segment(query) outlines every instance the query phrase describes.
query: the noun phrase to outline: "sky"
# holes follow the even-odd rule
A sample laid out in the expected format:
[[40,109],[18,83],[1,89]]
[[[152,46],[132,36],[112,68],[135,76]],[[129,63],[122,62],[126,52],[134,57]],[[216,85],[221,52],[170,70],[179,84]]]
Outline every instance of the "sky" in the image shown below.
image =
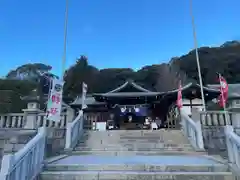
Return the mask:
[[[180,56],[188,52],[195,47],[194,45],[190,13],[190,5],[189,0],[82,0],[69,0],[69,7],[66,64],[65,69],[74,64],[80,55],[87,55],[90,64],[100,68],[105,68],[128,67],[136,70],[146,65],[157,64],[170,61],[171,57]],[[51,65],[54,73],[60,75],[62,70],[62,63],[64,31],[65,0],[0,0],[0,59],[1,65],[0,72],[0,76],[6,75],[10,70],[14,69],[23,64],[40,62]],[[229,40],[240,40],[240,16],[239,12],[240,0],[193,0],[193,12],[195,19],[197,37],[199,46],[217,46]]]

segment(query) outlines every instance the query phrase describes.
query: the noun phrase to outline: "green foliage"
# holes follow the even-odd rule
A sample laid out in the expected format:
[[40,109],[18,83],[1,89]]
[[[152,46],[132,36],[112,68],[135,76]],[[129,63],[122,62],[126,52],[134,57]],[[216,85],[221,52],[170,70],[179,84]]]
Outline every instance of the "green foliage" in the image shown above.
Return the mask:
[[36,63],[32,64],[26,64],[21,66],[14,70],[12,70],[7,74],[6,78],[9,79],[22,79],[36,81],[36,83],[39,77],[39,72],[43,73],[45,72],[49,72],[51,70],[51,66],[40,63]]
[[36,83],[28,81],[12,80],[4,79],[0,79],[0,113],[15,112],[19,112],[24,108],[26,108],[26,104],[20,98],[20,97],[28,95],[32,89],[36,88]]
[[[99,69],[89,64],[86,56],[82,56],[76,60],[76,63],[66,70],[64,78],[65,79],[64,96],[69,100],[74,98],[82,92],[82,81],[88,84],[88,93],[101,92],[107,92],[121,85],[128,79],[132,79],[145,88],[152,90],[163,91],[171,90],[177,88],[179,79],[184,84],[190,81],[195,81],[199,83],[195,51],[191,51],[184,56],[172,58],[169,63],[146,66],[137,71],[130,68],[115,68]],[[205,47],[199,48],[199,55],[202,74],[204,84],[217,83],[216,71],[220,73],[226,78],[229,83],[240,83],[240,43],[236,41],[231,42],[228,42],[219,47]],[[50,71],[52,67],[39,63],[34,64],[27,64],[9,72],[6,80],[0,80],[0,90],[10,90],[19,96],[24,96],[29,94],[31,90],[37,87],[36,83],[38,78],[37,71],[46,72]],[[21,109],[20,100],[15,96],[11,95],[11,103],[19,107],[15,109]],[[0,99],[0,110],[3,109],[10,110],[9,103],[6,103],[3,108],[4,100]],[[28,80],[12,80],[19,76],[19,74],[23,74]]]

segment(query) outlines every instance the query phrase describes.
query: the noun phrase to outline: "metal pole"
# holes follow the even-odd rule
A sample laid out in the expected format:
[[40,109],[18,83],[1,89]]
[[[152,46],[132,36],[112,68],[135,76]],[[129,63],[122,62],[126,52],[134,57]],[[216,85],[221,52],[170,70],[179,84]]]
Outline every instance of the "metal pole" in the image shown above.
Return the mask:
[[192,7],[192,0],[190,0],[190,13],[192,21],[192,26],[194,41],[195,50],[196,54],[196,58],[198,71],[199,80],[201,92],[202,100],[203,107],[203,111],[206,111],[205,100],[203,88],[202,78],[201,74],[201,70],[199,60],[198,48],[197,41],[196,32],[194,19]]
[[66,62],[66,58],[67,42],[67,35],[68,19],[68,0],[66,0],[65,15],[64,31],[64,45],[63,50],[62,65],[62,80],[64,79],[65,67]]

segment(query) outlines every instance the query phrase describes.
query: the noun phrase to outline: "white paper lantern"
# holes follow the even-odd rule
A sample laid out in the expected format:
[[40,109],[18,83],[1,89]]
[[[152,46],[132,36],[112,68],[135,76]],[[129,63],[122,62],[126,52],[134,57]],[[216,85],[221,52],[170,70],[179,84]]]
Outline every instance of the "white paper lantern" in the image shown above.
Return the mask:
[[133,109],[136,111],[134,112],[138,112],[137,113],[141,110],[137,107]]
[[124,113],[126,110],[126,108],[121,108],[121,112]]

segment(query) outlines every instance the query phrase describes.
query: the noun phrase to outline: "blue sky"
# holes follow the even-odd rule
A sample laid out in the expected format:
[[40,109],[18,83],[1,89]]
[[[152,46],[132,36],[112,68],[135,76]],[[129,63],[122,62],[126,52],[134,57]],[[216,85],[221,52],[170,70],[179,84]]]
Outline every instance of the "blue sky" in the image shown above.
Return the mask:
[[[129,67],[137,69],[145,65],[155,64],[169,61],[170,57],[183,55],[193,48],[193,42],[191,24],[191,19],[189,13],[189,0],[78,0],[69,0],[69,13],[68,36],[67,57],[66,68],[75,63],[76,58],[82,54],[86,55],[89,59],[89,63],[99,68],[114,67]],[[0,0],[0,57],[1,63],[0,76],[5,75],[9,70],[26,63],[42,62],[53,66],[53,71],[59,75],[61,71],[61,62],[63,50],[63,32],[64,22],[65,0]],[[199,47],[200,46],[208,45],[213,46],[219,45],[228,40],[240,39],[240,17],[239,12],[240,0],[193,0],[193,9],[195,17]]]

